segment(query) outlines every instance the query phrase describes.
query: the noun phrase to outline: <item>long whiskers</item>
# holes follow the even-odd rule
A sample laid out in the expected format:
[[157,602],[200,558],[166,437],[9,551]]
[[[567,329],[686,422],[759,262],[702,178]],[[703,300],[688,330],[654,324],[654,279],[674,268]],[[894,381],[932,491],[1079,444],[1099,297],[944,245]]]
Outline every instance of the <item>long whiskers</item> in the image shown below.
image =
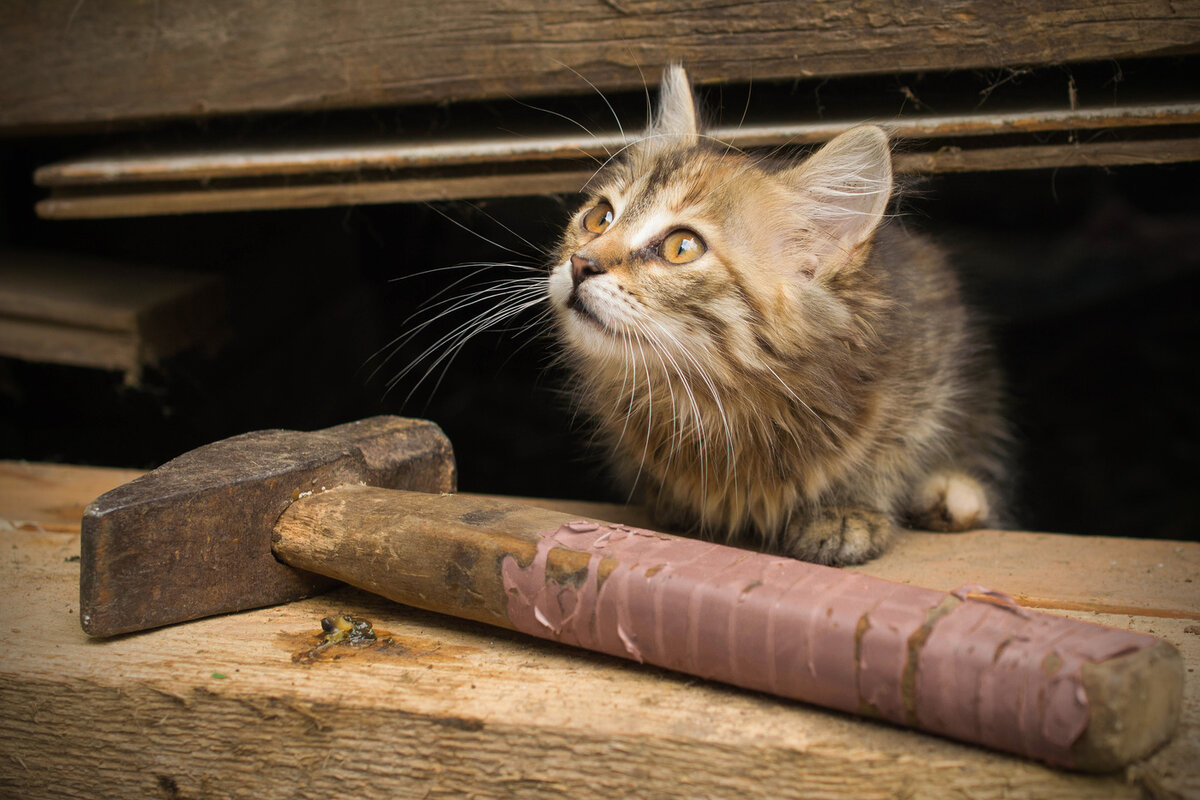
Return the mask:
[[[722,399],[722,395],[709,371],[698,357],[688,348],[683,345],[674,334],[670,332],[662,322],[655,320],[655,324],[659,331],[673,347],[674,351],[680,353],[685,359],[691,371],[698,375],[713,401],[725,442],[726,462],[730,471],[728,479],[733,486],[737,486],[735,434]],[[682,382],[687,383],[677,362],[672,357],[671,361]],[[711,353],[705,352],[705,360],[711,361]],[[704,420],[697,415],[697,426]],[[702,485],[707,486],[707,472]]]
[[[472,338],[487,330],[506,331],[504,326],[545,302],[547,275],[541,274],[535,276],[522,276],[492,280],[471,291],[425,304],[415,315],[428,314],[427,318],[409,328],[388,346],[391,352],[371,375],[376,373],[401,350],[432,326],[465,310],[473,311],[472,315],[445,332],[387,381],[385,390],[390,393],[423,364],[427,365],[423,373],[411,386],[404,402],[408,404],[416,390],[433,375],[439,373],[431,391],[436,393],[452,362]],[[542,328],[549,313],[549,309],[511,330],[519,334]]]
[[600,91],[598,87],[575,69],[561,62],[556,62],[562,67],[571,72],[586,83],[592,88],[605,104],[612,115],[617,125],[623,141],[628,145],[628,138],[627,138],[619,116],[605,95]]
[[[536,255],[522,252],[501,244],[477,231],[456,219],[435,205],[427,202],[425,206],[457,227],[488,244],[498,249],[509,253],[528,261],[537,259]],[[509,226],[502,223],[494,217],[473,204],[468,205],[484,215],[501,227],[507,232],[512,234],[529,246],[536,252],[539,248]]]
[[[565,120],[579,128],[595,141],[607,154],[611,153],[604,144],[604,140],[590,129],[574,118],[560,112],[528,103],[515,98],[510,98],[523,107]],[[575,150],[595,162],[600,164],[600,159],[596,156],[581,149]],[[622,131],[622,141],[624,141],[624,135]]]
[[[468,297],[476,296],[487,291],[483,289],[466,296],[458,295],[447,298],[442,297],[463,283],[493,268],[507,268],[537,272],[542,272],[536,268],[513,264],[485,262],[475,262],[427,270],[393,279],[397,282],[443,271],[472,269],[474,270],[451,282],[426,299],[422,306],[402,321],[401,326],[405,331],[380,348],[367,359],[367,363],[379,360],[378,364],[368,377],[368,381],[373,380],[380,370],[405,346],[418,334],[444,316],[457,310],[461,305],[445,310],[413,329],[407,328],[408,324],[423,314],[427,314],[432,309],[452,304],[457,304]],[[492,286],[505,281],[492,281],[487,286]],[[385,352],[390,354],[381,358]]]

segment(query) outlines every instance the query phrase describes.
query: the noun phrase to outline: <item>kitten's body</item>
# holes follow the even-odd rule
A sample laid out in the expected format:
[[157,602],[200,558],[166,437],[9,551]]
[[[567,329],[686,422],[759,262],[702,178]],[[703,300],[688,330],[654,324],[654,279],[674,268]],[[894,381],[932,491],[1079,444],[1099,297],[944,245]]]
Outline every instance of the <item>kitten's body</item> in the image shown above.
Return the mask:
[[593,197],[567,231],[548,286],[578,385],[580,401],[611,445],[617,472],[639,487],[662,521],[705,535],[826,563],[852,563],[874,556],[886,545],[894,523],[906,519],[928,527],[959,530],[987,523],[995,506],[993,486],[1004,474],[997,380],[942,253],[932,245],[882,222],[891,187],[890,155],[882,131],[868,127],[848,132],[802,165],[762,163],[703,138],[696,123],[694,102],[682,70],[673,67],[664,78],[662,104],[646,137],[600,175]]

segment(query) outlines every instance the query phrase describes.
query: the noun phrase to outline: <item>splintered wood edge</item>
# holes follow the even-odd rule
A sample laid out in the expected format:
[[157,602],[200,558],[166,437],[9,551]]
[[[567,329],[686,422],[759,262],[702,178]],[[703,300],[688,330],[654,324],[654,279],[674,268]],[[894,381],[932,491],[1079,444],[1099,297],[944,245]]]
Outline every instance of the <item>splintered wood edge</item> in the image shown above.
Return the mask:
[[1182,657],[1177,649],[1168,642],[1161,640],[1152,646],[1098,663],[1085,663],[1082,669],[1082,683],[1089,702],[1090,716],[1088,727],[1072,749],[1076,769],[1093,772],[1111,771],[1147,756],[1169,740],[1178,726],[1181,714],[1184,672]]

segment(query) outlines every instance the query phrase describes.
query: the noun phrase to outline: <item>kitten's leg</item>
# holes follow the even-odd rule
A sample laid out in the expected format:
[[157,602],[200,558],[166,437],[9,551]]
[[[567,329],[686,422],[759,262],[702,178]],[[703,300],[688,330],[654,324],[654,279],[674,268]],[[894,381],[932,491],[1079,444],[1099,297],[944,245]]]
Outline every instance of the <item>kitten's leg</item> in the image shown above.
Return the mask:
[[780,549],[781,554],[807,561],[836,566],[862,563],[884,552],[891,538],[894,523],[886,514],[862,508],[831,506],[819,508],[801,518],[794,519],[785,530]]
[[936,531],[963,531],[984,526],[990,515],[990,504],[987,490],[983,484],[965,473],[952,470],[942,470],[932,474],[918,484],[911,500],[908,514],[912,527]]

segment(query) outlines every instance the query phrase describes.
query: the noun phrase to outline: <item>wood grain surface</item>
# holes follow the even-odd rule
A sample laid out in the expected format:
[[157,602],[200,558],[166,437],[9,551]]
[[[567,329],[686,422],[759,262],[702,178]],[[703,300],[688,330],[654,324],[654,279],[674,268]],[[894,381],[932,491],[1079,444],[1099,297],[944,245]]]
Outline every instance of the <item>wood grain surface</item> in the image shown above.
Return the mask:
[[0,249],[0,354],[32,361],[82,366],[124,371],[128,383],[135,385],[143,368],[188,347],[210,347],[222,338],[220,325],[225,309],[223,283],[213,275],[106,260],[71,256],[51,251]]
[[[1182,728],[1160,753],[1115,775],[1085,777],[932,737],[522,637],[517,634],[407,608],[347,588],[289,605],[195,622],[107,641],[89,641],[78,627],[78,513],[91,497],[134,476],[133,472],[6,462],[0,466],[0,631],[5,653],[0,676],[0,795],[26,797],[146,796],[151,797],[562,797],[853,797],[1086,798],[1194,797],[1200,793],[1200,647],[1199,544],[983,531],[967,535],[909,534],[867,570],[897,580],[932,586],[989,581],[1037,588],[1046,605],[1074,617],[1161,635],[1181,649],[1188,668]],[[369,648],[337,646],[313,653],[322,617],[340,611],[370,619],[382,640]],[[637,524],[639,509],[543,501],[543,505]]]
[[639,89],[669,61],[683,60],[698,81],[758,81],[796,77],[1054,64],[1196,51],[1200,36],[1200,2],[1150,0],[1106,1],[1074,0],[1036,6],[1007,0],[965,0],[923,5],[825,0],[816,3],[655,0],[574,0],[442,3],[365,1],[351,5],[315,3],[292,5],[285,14],[267,0],[218,0],[206,3],[48,0],[0,5],[0,128],[41,126],[292,109],[322,109],[584,92]]
[[[276,209],[317,208],[321,207],[577,193],[597,174],[594,168],[579,169],[579,162],[533,162],[513,164],[511,169],[499,171],[485,164],[474,174],[444,174],[401,171],[372,179],[353,170],[310,184],[299,178],[281,185],[233,186],[201,180],[194,183],[167,184],[152,182],[110,188],[108,182],[79,191],[74,187],[53,190],[50,196],[35,203],[38,216],[50,219],[88,219]],[[953,146],[895,154],[894,162],[897,172],[916,174],[926,173],[1164,164],[1200,160],[1200,139],[1155,140],[972,148]]]

